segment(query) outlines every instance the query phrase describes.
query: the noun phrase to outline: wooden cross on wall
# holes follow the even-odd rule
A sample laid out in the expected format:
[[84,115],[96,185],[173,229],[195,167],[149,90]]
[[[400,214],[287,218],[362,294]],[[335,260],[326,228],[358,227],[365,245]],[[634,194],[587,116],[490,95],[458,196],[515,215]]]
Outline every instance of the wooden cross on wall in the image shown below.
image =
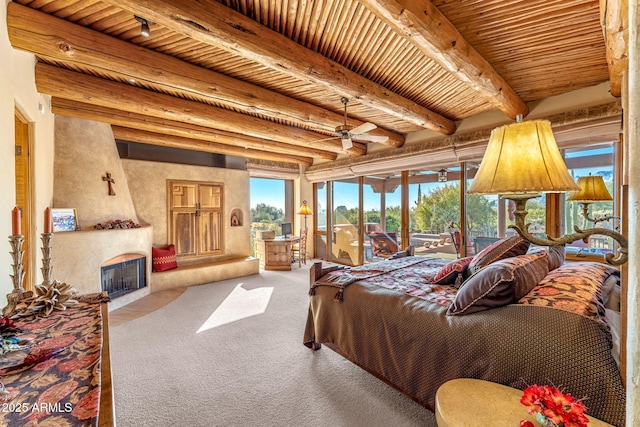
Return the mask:
[[106,171],[106,176],[102,176],[102,180],[107,182],[108,184],[108,195],[111,196],[115,196],[116,194],[114,190],[112,184],[116,181],[111,177],[111,173],[107,172]]

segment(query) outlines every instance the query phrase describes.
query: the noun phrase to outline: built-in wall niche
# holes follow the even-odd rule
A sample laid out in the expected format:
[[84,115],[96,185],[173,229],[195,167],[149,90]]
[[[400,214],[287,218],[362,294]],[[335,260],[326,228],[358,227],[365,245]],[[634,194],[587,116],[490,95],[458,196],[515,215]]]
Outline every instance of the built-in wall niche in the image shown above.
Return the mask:
[[243,214],[241,209],[237,208],[236,208],[231,211],[230,218],[230,226],[233,227],[242,226],[243,224]]

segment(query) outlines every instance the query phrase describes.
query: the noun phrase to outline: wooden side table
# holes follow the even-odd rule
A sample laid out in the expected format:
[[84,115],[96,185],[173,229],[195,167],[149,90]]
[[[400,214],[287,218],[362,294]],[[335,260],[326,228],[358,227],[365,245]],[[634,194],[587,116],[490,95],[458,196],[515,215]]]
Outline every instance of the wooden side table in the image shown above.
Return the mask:
[[[436,406],[435,411],[438,427],[518,427],[520,420],[528,420],[539,426],[534,415],[529,415],[525,406],[520,403],[522,391],[503,385],[482,380],[463,378],[447,381],[438,390],[436,396]],[[589,427],[614,427],[609,424],[589,417]]]

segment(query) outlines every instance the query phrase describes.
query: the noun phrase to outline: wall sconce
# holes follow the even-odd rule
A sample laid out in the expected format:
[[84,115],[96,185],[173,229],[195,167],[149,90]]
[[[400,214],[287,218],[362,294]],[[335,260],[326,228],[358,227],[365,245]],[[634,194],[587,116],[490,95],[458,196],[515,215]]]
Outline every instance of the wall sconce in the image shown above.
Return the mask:
[[141,23],[141,29],[140,34],[145,37],[149,37],[150,35],[150,31],[149,22],[147,19],[134,15],[135,19],[139,22]]
[[304,229],[307,229],[307,217],[308,215],[312,215],[312,211],[308,205],[306,200],[304,200],[297,214],[304,215]]
[[445,169],[440,169],[438,172],[438,181],[441,182],[447,182],[448,180],[448,171]]
[[614,265],[620,265],[626,262],[628,257],[628,241],[623,235],[615,231],[602,228],[581,229],[574,227],[575,233],[556,238],[549,236],[545,239],[536,238],[528,232],[529,224],[524,223],[527,214],[526,205],[528,199],[538,197],[540,193],[577,191],[581,189],[571,178],[557,146],[549,120],[539,120],[523,122],[520,115],[516,123],[499,127],[492,131],[485,154],[479,169],[468,191],[469,194],[499,194],[515,203],[515,225],[510,225],[522,238],[536,245],[551,246],[570,243],[580,240],[587,241],[588,237],[596,234],[609,236],[619,243],[618,254],[605,254],[605,262]]
[[602,177],[603,176],[592,176],[590,173],[589,176],[578,178],[578,185],[581,190],[571,193],[566,201],[575,202],[582,204],[583,212],[583,217],[596,225],[600,222],[612,220],[618,220],[621,218],[614,216],[605,216],[598,218],[593,218],[589,216],[588,208],[591,203],[599,202],[614,201],[606,186]]

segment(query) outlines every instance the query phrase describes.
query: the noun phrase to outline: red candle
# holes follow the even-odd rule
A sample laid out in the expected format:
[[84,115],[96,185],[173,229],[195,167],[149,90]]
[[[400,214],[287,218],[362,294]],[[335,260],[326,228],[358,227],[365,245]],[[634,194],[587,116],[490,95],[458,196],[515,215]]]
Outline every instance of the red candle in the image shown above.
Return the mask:
[[12,211],[12,232],[13,236],[16,236],[21,235],[21,214],[20,209],[16,206],[15,206]]
[[44,223],[44,233],[48,233],[47,234],[52,232],[52,215],[51,210],[48,206],[45,210]]

